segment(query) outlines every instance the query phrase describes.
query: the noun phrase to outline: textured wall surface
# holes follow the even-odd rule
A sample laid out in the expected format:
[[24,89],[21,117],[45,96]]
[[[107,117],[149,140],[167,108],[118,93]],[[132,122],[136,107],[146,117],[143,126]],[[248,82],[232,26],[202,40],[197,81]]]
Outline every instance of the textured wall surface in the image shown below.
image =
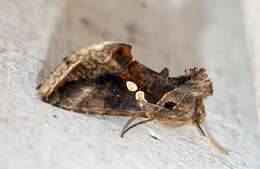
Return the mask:
[[[225,1],[187,0],[182,1],[176,0],[157,1],[153,0],[131,0],[122,2],[121,0],[100,1],[90,0],[28,0],[24,1],[16,0],[0,0],[0,134],[0,169],[40,169],[103,168],[173,169],[200,168],[225,169],[255,169],[260,168],[260,137],[252,78],[252,71],[246,47],[244,19],[241,4],[236,0]],[[199,135],[194,126],[186,126],[179,128],[173,128],[154,123],[148,123],[134,129],[121,139],[119,135],[122,128],[128,119],[123,117],[117,117],[86,115],[74,113],[57,108],[42,102],[37,95],[35,88],[41,81],[61,60],[65,55],[70,55],[73,50],[83,48],[94,43],[98,43],[108,40],[132,43],[133,49],[133,54],[140,62],[157,71],[167,67],[171,70],[170,75],[179,75],[183,73],[185,68],[196,66],[205,67],[214,83],[215,94],[206,101],[206,109],[208,113],[204,126],[211,137],[225,149],[229,152],[229,156],[220,154],[210,147]]]
[[[245,20],[246,36],[246,42],[248,54],[250,58],[254,83],[256,107],[259,118],[260,119],[260,65],[260,36],[260,16],[259,18],[260,12],[260,1],[256,0],[247,1],[245,0],[243,2],[243,11]],[[259,121],[259,126],[260,124],[260,120]]]

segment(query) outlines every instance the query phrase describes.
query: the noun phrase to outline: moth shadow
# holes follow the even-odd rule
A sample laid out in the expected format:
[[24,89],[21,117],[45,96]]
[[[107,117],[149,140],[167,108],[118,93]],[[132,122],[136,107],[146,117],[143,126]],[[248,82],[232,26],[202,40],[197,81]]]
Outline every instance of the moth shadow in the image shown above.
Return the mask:
[[64,57],[70,55],[75,50],[87,47],[87,46],[105,41],[116,41],[130,43],[133,47],[132,51],[134,57],[142,63],[158,72],[166,66],[171,70],[171,75],[183,74],[184,69],[195,66],[201,66],[202,62],[199,57],[200,51],[198,44],[200,36],[203,31],[207,21],[205,12],[206,8],[205,4],[206,0],[194,1],[189,1],[181,4],[176,2],[165,1],[151,2],[150,1],[130,0],[124,1],[123,7],[121,0],[117,0],[103,1],[101,6],[99,1],[91,0],[65,0],[63,11],[57,21],[56,27],[50,40],[48,54],[43,63],[43,69],[38,73],[37,82],[39,85],[45,77],[61,62]]

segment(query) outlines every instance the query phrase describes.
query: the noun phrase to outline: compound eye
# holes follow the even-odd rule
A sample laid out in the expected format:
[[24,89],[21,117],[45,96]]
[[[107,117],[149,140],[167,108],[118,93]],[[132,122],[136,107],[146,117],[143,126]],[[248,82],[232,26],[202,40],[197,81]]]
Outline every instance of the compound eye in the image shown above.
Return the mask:
[[173,109],[177,104],[173,102],[166,102],[164,105],[165,108],[170,110],[174,110]]

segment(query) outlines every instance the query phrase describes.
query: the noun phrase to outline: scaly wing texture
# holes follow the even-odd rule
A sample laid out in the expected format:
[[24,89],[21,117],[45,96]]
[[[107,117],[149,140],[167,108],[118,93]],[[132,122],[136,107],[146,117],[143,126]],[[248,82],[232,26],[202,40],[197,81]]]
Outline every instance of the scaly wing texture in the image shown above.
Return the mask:
[[[149,103],[155,103],[167,92],[175,88],[175,87],[178,82],[176,79],[169,79],[164,70],[162,74],[157,73],[145,67],[134,59],[131,54],[131,46],[123,43],[105,42],[98,45],[94,45],[90,47],[75,52],[70,56],[65,58],[61,64],[57,66],[55,70],[48,75],[41,85],[37,88],[39,96],[45,101],[53,105],[69,110],[80,112],[94,111],[99,112],[99,114],[107,112],[112,113],[121,112],[133,112],[138,111],[142,112],[147,111],[152,111],[152,107],[156,107],[156,111],[169,111],[163,107],[159,107],[155,105],[149,104],[151,106],[140,106],[140,101],[136,100],[135,93],[128,90],[126,84],[127,81],[132,81],[137,84],[139,90],[144,91],[145,97]],[[139,113],[140,116],[147,117],[146,113]]]
[[[168,77],[169,72],[167,68],[163,69],[160,73],[155,72],[136,61],[131,54],[131,46],[123,43],[109,42],[104,42],[75,52],[70,56],[65,58],[61,64],[57,66],[55,70],[49,74],[43,82],[38,88],[38,94],[44,101],[59,107],[77,112],[101,114],[120,115],[126,116],[155,118],[163,120],[179,121],[190,121],[193,115],[196,104],[196,99],[204,98],[213,93],[211,83],[208,79],[204,69],[191,69],[189,75],[177,77]],[[137,91],[142,91],[145,96],[145,101],[136,100],[136,92],[129,91],[126,85],[126,81],[133,81],[137,86]]]

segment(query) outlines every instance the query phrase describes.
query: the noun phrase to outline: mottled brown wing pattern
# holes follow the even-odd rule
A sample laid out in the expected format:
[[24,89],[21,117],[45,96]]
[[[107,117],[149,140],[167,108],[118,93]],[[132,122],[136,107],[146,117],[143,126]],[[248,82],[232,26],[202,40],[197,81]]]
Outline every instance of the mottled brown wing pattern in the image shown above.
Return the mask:
[[[39,87],[38,89],[38,93],[43,100],[59,107],[78,112],[85,112],[89,109],[103,109],[117,111],[147,111],[147,106],[140,107],[139,101],[135,99],[135,93],[128,90],[126,84],[127,81],[132,81],[137,84],[139,90],[144,91],[146,99],[151,103],[155,103],[167,92],[171,91],[179,81],[175,79],[170,79],[164,74],[157,73],[147,68],[135,60],[132,56],[130,51],[131,49],[130,45],[121,43],[105,42],[104,43],[86,48],[75,52],[70,56],[65,58],[63,62],[52,72],[47,77]],[[163,107],[159,108],[168,111],[168,110]],[[156,105],[150,104],[151,108]]]
[[[42,84],[38,86],[38,93],[43,100],[48,100],[48,97],[56,91],[59,87],[63,85],[67,82],[76,81],[80,79],[93,79],[107,73],[114,73],[120,71],[120,67],[112,58],[113,54],[116,53],[116,50],[124,49],[125,50],[130,50],[129,46],[121,44],[117,44],[110,42],[105,42],[98,45],[94,45],[84,49],[76,51],[69,57],[65,57],[62,63],[55,68],[55,70],[50,73],[45,79]],[[131,55],[127,56],[126,56],[125,60],[132,59]]]
[[203,100],[213,94],[213,90],[212,83],[209,79],[203,68],[194,68],[189,70],[187,75],[176,77],[169,77],[169,70],[165,67],[159,74],[136,61],[131,54],[131,46],[123,43],[109,42],[104,42],[100,44],[76,51],[70,56],[64,58],[62,63],[55,68],[44,80],[42,84],[37,87],[38,93],[42,100],[58,107],[76,112],[90,114],[126,116],[135,118],[139,117],[148,118],[147,120],[139,122],[131,126],[122,132],[122,136],[131,128],[149,121],[155,120],[175,126],[187,124],[194,124],[209,144],[222,153],[227,153],[219,147],[213,144],[205,135],[199,124],[203,122],[206,115]]

